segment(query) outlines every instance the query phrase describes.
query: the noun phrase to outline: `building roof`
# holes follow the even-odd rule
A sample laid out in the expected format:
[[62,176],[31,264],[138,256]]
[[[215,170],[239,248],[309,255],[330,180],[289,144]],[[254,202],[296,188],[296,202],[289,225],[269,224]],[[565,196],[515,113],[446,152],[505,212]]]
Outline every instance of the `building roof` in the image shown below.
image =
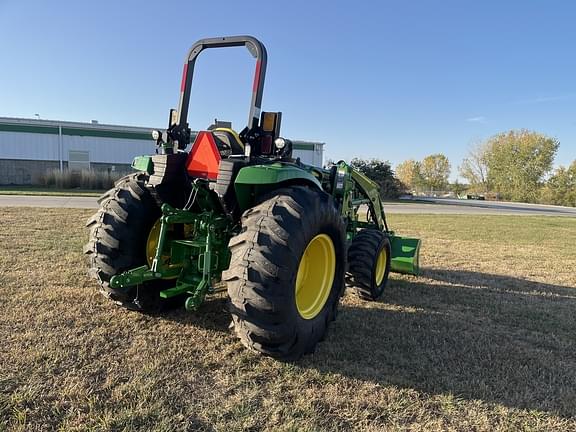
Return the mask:
[[[15,132],[35,133],[57,135],[67,135],[119,138],[147,140],[151,140],[151,132],[154,128],[119,125],[103,124],[93,121],[89,123],[85,122],[76,122],[56,120],[4,117],[0,117],[0,131]],[[295,149],[310,150],[323,147],[326,143],[301,140],[292,140]],[[193,135],[198,132],[192,131]]]
[[20,118],[0,117],[0,131],[15,132],[34,133],[54,135],[68,135],[85,136],[147,140],[151,140],[151,128],[103,124],[97,123],[90,123],[49,120]]

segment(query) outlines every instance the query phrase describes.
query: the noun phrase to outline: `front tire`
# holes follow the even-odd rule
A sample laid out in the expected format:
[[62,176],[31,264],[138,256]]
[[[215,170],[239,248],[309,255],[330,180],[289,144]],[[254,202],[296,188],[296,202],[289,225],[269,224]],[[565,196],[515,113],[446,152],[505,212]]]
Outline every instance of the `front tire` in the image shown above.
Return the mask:
[[324,336],[331,321],[335,318],[340,297],[343,293],[346,261],[345,246],[345,226],[329,194],[299,186],[276,190],[273,196],[245,212],[242,218],[242,232],[230,240],[232,257],[229,269],[223,273],[223,278],[227,283],[234,328],[237,335],[248,348],[281,360],[295,360],[305,354],[313,352],[317,344]]
[[347,278],[348,285],[356,289],[356,291],[361,298],[367,300],[377,300],[383,293],[388,280],[391,262],[391,245],[388,236],[383,232],[373,229],[362,229],[354,238],[348,252],[348,258],[349,268]]

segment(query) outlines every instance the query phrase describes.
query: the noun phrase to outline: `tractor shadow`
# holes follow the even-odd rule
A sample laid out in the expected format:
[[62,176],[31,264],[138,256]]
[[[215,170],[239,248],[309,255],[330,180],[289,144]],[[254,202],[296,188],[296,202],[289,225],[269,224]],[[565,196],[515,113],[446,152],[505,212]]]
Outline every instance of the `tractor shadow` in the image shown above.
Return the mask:
[[576,300],[576,283],[574,288],[565,286],[543,283],[507,276],[460,270],[424,269],[423,276],[436,281],[467,286],[481,287],[483,289],[499,292],[506,291],[520,293],[531,293],[535,295],[549,295]]
[[568,287],[527,281],[512,277],[463,271],[430,270],[424,272],[423,277],[430,279],[426,284],[415,279],[392,280],[383,299],[376,303],[345,302],[353,305],[341,307],[338,319],[334,322],[326,342],[320,345],[316,355],[301,360],[303,366],[389,386],[408,388],[431,394],[451,394],[457,397],[501,404],[511,408],[543,410],[564,417],[576,417],[576,336],[574,316],[576,309],[576,290]]
[[228,310],[227,299],[224,297],[207,298],[198,311],[195,312],[187,311],[182,304],[176,308],[158,314],[158,318],[179,323],[179,324],[188,325],[218,332],[230,333],[230,328],[231,317]]

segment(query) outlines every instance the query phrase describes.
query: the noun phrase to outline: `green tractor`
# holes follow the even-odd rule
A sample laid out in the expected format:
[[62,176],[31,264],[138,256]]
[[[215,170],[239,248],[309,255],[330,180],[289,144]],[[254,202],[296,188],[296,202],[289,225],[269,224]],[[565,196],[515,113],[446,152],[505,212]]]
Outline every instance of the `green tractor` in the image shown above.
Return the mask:
[[[151,132],[158,146],[157,155],[136,157],[132,165],[138,172],[123,178],[99,199],[100,209],[86,222],[91,234],[85,249],[90,269],[104,295],[123,307],[146,312],[157,312],[170,305],[184,304],[187,310],[197,311],[208,295],[227,290],[234,329],[244,345],[263,354],[284,360],[293,360],[313,351],[336,316],[338,304],[346,285],[355,289],[361,298],[374,301],[382,295],[390,271],[418,274],[419,239],[397,237],[388,227],[377,185],[343,161],[324,169],[304,164],[292,157],[292,142],[280,136],[281,112],[260,112],[267,61],[265,46],[252,36],[201,39],[192,46],[185,60],[178,110],[170,110],[168,130]],[[229,128],[217,126],[192,134],[187,121],[195,59],[204,49],[245,46],[256,60],[252,97],[247,128],[238,133]]]

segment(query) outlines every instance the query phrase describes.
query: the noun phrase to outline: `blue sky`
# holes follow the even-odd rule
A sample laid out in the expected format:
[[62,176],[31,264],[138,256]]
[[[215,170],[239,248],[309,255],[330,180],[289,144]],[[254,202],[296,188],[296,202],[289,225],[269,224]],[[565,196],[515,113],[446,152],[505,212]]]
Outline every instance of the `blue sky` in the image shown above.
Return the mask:
[[[262,109],[283,111],[283,136],[327,142],[326,156],[335,159],[374,157],[391,161],[393,165],[410,158],[418,159],[439,151],[449,156],[456,177],[456,169],[472,143],[512,128],[529,128],[558,138],[561,143],[556,163],[566,165],[576,158],[576,2],[553,0],[469,1],[465,0],[425,1],[214,1],[112,2],[0,0],[0,116],[33,117],[37,112],[41,118],[161,127],[166,125],[169,108],[177,106],[182,65],[187,49],[198,38],[249,33],[261,39],[268,49],[269,63]],[[246,124],[254,60],[242,49],[205,51],[197,62],[197,77],[193,91],[190,122],[193,128],[205,128],[213,118],[232,121],[238,130]]]

